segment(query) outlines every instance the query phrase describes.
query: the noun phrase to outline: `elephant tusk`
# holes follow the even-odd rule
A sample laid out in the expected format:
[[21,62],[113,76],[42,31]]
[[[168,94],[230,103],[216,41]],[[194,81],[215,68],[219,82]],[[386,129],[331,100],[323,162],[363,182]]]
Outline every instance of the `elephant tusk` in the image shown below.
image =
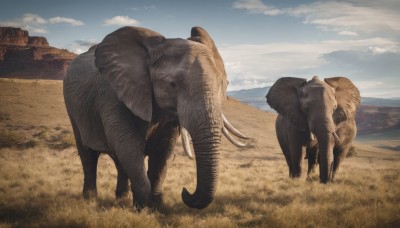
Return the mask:
[[337,143],[341,140],[340,139],[336,132],[333,132],[333,135],[336,143]]
[[242,147],[246,147],[248,145],[245,143],[243,143],[236,140],[229,132],[224,126],[223,129],[223,133],[225,136],[231,143],[240,148]]
[[250,139],[250,137],[244,135],[232,126],[229,122],[224,115],[223,113],[222,116],[224,125],[224,129],[226,126],[226,129],[234,135],[242,139]]
[[190,145],[190,135],[188,131],[183,127],[181,126],[180,130],[181,134],[182,144],[185,152],[189,159],[193,159],[193,154]]
[[311,132],[310,133],[310,139],[313,141],[317,140],[316,139],[315,135]]

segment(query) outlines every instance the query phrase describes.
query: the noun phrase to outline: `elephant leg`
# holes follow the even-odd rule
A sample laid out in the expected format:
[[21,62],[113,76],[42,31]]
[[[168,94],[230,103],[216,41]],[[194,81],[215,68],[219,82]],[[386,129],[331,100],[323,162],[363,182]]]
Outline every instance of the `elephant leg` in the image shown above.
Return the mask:
[[334,149],[334,160],[333,165],[332,180],[333,182],[336,173],[339,169],[339,167],[341,163],[346,156],[351,146],[349,145],[345,147],[342,147],[340,146]]
[[84,174],[84,178],[83,195],[85,199],[94,198],[92,197],[97,197],[97,189],[96,184],[97,168],[98,158],[100,153],[96,151],[92,150],[88,148],[84,149],[79,149],[79,146],[78,148],[78,153],[80,157],[82,163]]
[[97,169],[98,158],[100,153],[89,148],[83,145],[82,143],[80,134],[74,120],[71,117],[70,119],[73,130],[75,138],[78,154],[80,157],[83,169],[84,175],[83,195],[85,199],[97,197],[97,189],[96,185]]
[[292,178],[300,178],[302,174],[302,162],[304,158],[304,152],[303,147],[298,136],[294,136],[289,138],[290,143],[289,148],[290,146],[291,165],[292,169]]
[[131,185],[131,189],[133,196],[135,206],[139,209],[143,208],[148,205],[149,201],[150,193],[151,189],[150,182],[146,174],[144,162],[144,140],[139,142],[133,138],[130,140],[125,140],[121,142],[118,149],[115,153],[122,169],[119,173],[125,173],[128,177],[130,181]]
[[115,153],[118,160],[121,168],[123,168],[119,172],[119,177],[124,178],[124,175],[126,175],[130,181],[131,185],[131,189],[133,196],[134,204],[139,210],[144,207],[148,205],[149,201],[150,193],[151,189],[150,182],[146,174],[146,168],[144,162],[144,136],[141,140],[142,137],[135,134],[127,134],[123,138],[118,141],[119,143],[116,149]]
[[334,180],[335,174],[339,171],[339,167],[341,163],[347,155],[351,147],[353,142],[356,135],[356,124],[354,119],[348,121],[341,124],[341,127],[337,129],[337,134],[339,138],[339,140],[336,144],[333,150],[333,157],[334,155],[333,161],[332,180]]
[[111,154],[113,155],[118,162],[117,169],[120,169],[119,176],[122,182],[120,182],[121,186],[117,186],[123,188],[122,183],[126,183],[124,175],[126,175],[130,181],[134,204],[139,210],[148,205],[151,189],[150,182],[146,173],[146,168],[144,164],[144,159],[145,137],[148,125],[146,122],[135,116],[124,106],[120,103],[113,104],[108,105],[106,110],[102,114],[102,120]]
[[307,147],[306,152],[308,160],[308,166],[307,179],[311,180],[311,174],[315,173],[315,170],[318,163],[318,149],[316,145],[310,145],[310,143]]
[[291,155],[292,161],[291,159],[292,167],[292,178],[300,178],[302,174],[302,161],[304,157],[303,154],[303,149],[301,145],[300,146],[291,148]]
[[292,171],[291,156],[290,150],[288,145],[284,143],[280,143],[282,142],[279,140],[278,140],[282,151],[285,157],[285,159],[287,163],[289,170],[289,177],[292,177],[292,173],[294,173]]
[[127,196],[129,189],[129,184],[128,177],[120,164],[115,158],[114,161],[117,171],[117,182],[115,194],[116,194],[116,198],[119,199]]
[[152,206],[157,207],[163,202],[162,196],[163,192],[163,183],[167,173],[168,164],[173,154],[173,150],[176,140],[178,136],[178,127],[176,122],[165,122],[159,124],[156,129],[154,129],[146,141],[146,145],[145,150],[149,158],[148,163],[148,170],[147,174],[151,183],[151,200]]

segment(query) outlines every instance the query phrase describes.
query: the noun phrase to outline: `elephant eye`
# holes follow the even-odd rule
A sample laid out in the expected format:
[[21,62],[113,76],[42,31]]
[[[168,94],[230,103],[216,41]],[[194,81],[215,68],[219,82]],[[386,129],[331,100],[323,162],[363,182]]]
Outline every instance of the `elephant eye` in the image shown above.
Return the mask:
[[171,81],[169,84],[171,88],[175,89],[177,86],[176,82],[175,81]]

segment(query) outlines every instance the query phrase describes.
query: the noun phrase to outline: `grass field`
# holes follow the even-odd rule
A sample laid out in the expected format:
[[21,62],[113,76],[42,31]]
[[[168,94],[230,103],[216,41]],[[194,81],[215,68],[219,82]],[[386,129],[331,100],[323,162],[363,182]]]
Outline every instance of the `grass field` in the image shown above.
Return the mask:
[[[400,152],[377,147],[379,143],[387,145],[383,139],[375,142],[361,141],[355,143],[355,155],[345,160],[335,182],[325,185],[318,183],[318,175],[314,174],[315,181],[307,182],[305,176],[298,180],[289,180],[287,167],[277,142],[274,130],[275,115],[257,110],[234,100],[228,100],[224,106],[225,114],[235,126],[244,133],[254,138],[252,148],[245,150],[239,150],[223,139],[219,171],[220,175],[216,197],[212,204],[204,210],[190,209],[183,204],[180,195],[184,185],[191,193],[195,189],[196,177],[195,162],[184,157],[180,143],[176,144],[174,160],[170,165],[164,187],[165,204],[157,212],[145,210],[139,213],[132,211],[132,196],[119,201],[115,200],[116,171],[112,160],[106,155],[100,157],[98,172],[98,199],[86,202],[81,195],[83,179],[82,170],[65,110],[62,95],[62,85],[60,81],[40,81],[0,79],[0,227],[57,227],[61,226],[76,227],[400,227]],[[305,172],[307,160],[303,164]]]

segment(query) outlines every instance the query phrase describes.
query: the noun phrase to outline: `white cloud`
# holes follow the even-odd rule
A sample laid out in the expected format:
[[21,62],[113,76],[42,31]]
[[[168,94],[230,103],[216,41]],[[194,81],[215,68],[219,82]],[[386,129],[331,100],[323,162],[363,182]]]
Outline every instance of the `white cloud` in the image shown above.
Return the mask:
[[370,89],[383,86],[384,84],[383,82],[379,81],[357,81],[357,85],[359,89],[364,89],[362,90]]
[[24,27],[24,26],[19,27],[25,30],[27,30],[32,33],[40,34],[44,34],[48,32],[46,28],[35,27],[27,26]]
[[290,9],[286,9],[285,12],[291,16],[302,17],[304,18],[304,23],[316,25],[318,28],[330,31],[334,31],[346,35],[361,33],[369,34],[376,33],[383,31],[389,31],[399,33],[400,31],[400,14],[398,11],[387,8],[384,5],[372,7],[368,5],[362,5],[362,1],[355,3],[347,2],[328,1],[324,2],[316,2],[306,5],[302,5],[298,7]]
[[16,21],[21,22],[28,24],[37,24],[37,25],[41,24],[45,24],[47,23],[45,19],[44,19],[38,15],[32,14],[24,14],[22,18],[18,19],[16,19]]
[[[227,45],[219,48],[226,65],[228,79],[232,82],[227,89],[234,90],[255,87],[275,82],[278,78],[289,76],[306,78],[310,79],[314,74],[322,77],[339,76],[347,76],[358,83],[363,95],[379,97],[400,97],[400,81],[399,77],[400,67],[400,2],[393,0],[351,0],[345,1],[337,0],[317,1],[288,8],[276,8],[271,5],[264,4],[262,0],[240,0],[233,3],[233,8],[245,10],[250,13],[265,14],[271,16],[278,15],[298,18],[305,24],[315,26],[318,30],[333,32],[341,36],[339,40],[326,40],[311,42],[300,42],[296,43],[280,42],[256,45],[245,44],[241,45]],[[275,13],[264,13],[271,9]]]
[[[257,45],[244,44],[242,45],[229,45],[220,47],[219,50],[225,62],[225,66],[228,76],[228,80],[232,82],[229,86],[229,90],[235,90],[243,88],[259,87],[274,81],[281,77],[289,76],[309,78],[314,75],[326,76],[333,72],[339,75],[348,75],[353,73],[351,70],[357,69],[357,67],[348,68],[340,67],[347,62],[335,63],[337,67],[334,71],[327,67],[330,63],[331,59],[324,56],[337,57],[329,54],[342,50],[352,50],[358,54],[383,52],[388,50],[392,53],[400,53],[400,43],[382,38],[373,38],[371,39],[339,40],[332,40],[316,42],[298,43],[293,43],[281,42]],[[365,64],[365,62],[356,62],[353,64]],[[373,62],[374,58],[369,58]],[[358,71],[355,75],[360,75]],[[370,75],[367,77],[374,77]],[[375,74],[376,72],[370,73]]]
[[373,80],[357,80],[352,82],[359,88],[362,97],[367,97],[386,98],[394,98],[399,99],[400,97],[400,91],[398,86],[391,83]]
[[110,25],[127,26],[132,26],[140,24],[138,23],[140,22],[127,16],[116,16],[110,19],[107,19],[105,20],[103,25],[110,26]]
[[280,14],[284,14],[295,17],[303,18],[303,23],[308,24],[312,24],[325,31],[333,31],[341,35],[352,36],[363,34],[379,34],[382,32],[400,34],[400,4],[396,4],[389,0],[377,3],[373,1],[361,0],[354,0],[349,2],[343,1],[317,1],[310,4],[306,4],[291,8],[285,8],[279,9],[272,6],[267,6],[260,0],[239,0],[233,3],[233,7],[239,9],[243,9],[251,13],[258,13],[272,16]]
[[80,21],[71,18],[59,17],[55,17],[47,19],[35,14],[25,14],[18,18],[12,20],[4,21],[0,21],[0,26],[5,26],[16,27],[21,28],[27,30],[32,33],[40,33],[38,34],[47,33],[47,29],[46,25],[50,24],[65,23],[75,26],[84,25],[84,23]]
[[82,40],[75,40],[74,42],[67,45],[66,48],[71,51],[77,54],[80,54],[87,51],[89,48],[99,43],[98,41],[90,39],[91,40],[84,39],[80,39]]
[[5,21],[0,21],[0,26],[18,27],[29,31],[35,33],[47,33],[47,29],[43,26],[48,22],[46,20],[38,15],[32,14],[23,14],[22,17],[11,20]]
[[281,13],[282,12],[274,7],[271,7],[266,5],[260,0],[238,0],[233,3],[233,8],[240,9],[244,9],[251,13],[261,13],[266,15],[273,16],[277,15]]
[[79,48],[75,48],[77,49],[73,49],[72,52],[74,52],[74,53],[79,55],[80,54],[84,52],[85,52],[85,51]]
[[337,33],[340,35],[351,36],[358,36],[358,33],[351,31],[341,31]]
[[66,23],[71,25],[74,26],[81,26],[85,24],[81,21],[70,18],[62,17],[54,17],[49,19],[49,23],[54,24]]

